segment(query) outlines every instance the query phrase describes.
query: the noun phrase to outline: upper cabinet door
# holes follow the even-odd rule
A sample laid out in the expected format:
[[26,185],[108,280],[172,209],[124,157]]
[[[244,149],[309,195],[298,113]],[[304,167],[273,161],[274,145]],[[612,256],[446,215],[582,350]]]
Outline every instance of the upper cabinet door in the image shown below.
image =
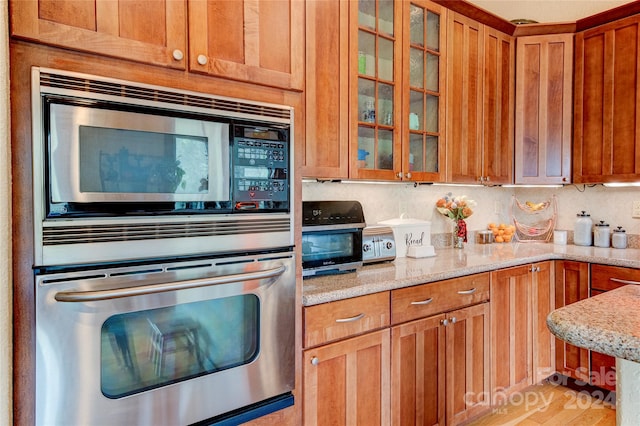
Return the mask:
[[483,149],[482,183],[489,185],[500,184],[511,184],[513,179],[514,125],[515,75],[515,38],[485,26],[484,37],[483,98],[482,102],[483,120],[483,131],[482,135]]
[[640,180],[640,80],[638,59],[640,44],[640,14],[576,34],[575,75],[573,174],[574,183],[631,182]]
[[350,160],[351,167],[350,174],[351,178],[368,179],[397,180],[402,178],[402,172],[400,126],[401,89],[400,85],[401,75],[402,1],[386,0],[360,0],[348,2],[350,7],[350,103],[351,107]]
[[483,50],[484,28],[480,23],[459,14],[448,12],[447,53],[447,103],[446,107],[447,155],[447,181],[454,183],[480,183],[482,176],[482,128]]
[[444,180],[445,146],[444,136],[445,122],[445,106],[446,62],[445,58],[446,34],[446,9],[429,1],[416,0],[403,2],[403,60],[402,115],[403,179],[415,181],[438,182]]
[[515,184],[566,184],[571,182],[571,161],[573,93],[573,34],[555,34],[551,35],[517,37],[516,79]]
[[189,0],[189,71],[286,89],[303,90],[304,68],[304,2],[299,0],[266,1],[262,0]]
[[157,65],[185,70],[186,56],[186,5],[185,1],[163,0],[154,2],[151,8],[148,1],[101,0],[91,1],[64,0],[11,0],[10,8],[11,18],[11,35],[51,45]]

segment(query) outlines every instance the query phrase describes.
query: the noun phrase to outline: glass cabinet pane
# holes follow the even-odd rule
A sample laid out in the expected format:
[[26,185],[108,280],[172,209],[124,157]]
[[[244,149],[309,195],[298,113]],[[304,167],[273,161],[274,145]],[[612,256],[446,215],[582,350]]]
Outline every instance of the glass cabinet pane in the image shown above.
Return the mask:
[[424,53],[422,50],[415,48],[410,48],[410,67],[409,71],[410,75],[410,86],[418,88],[425,88],[423,83],[425,75],[424,68]]
[[410,7],[410,43],[413,45],[417,45],[424,48],[424,10],[412,4]]
[[366,169],[374,169],[374,160],[375,156],[373,154],[375,151],[375,131],[373,128],[362,126],[358,126],[358,157],[357,164],[359,168]]
[[358,20],[359,26],[368,28],[375,29],[376,20],[375,19],[376,14],[375,12],[376,4],[375,0],[359,0],[358,9]]
[[439,51],[440,43],[440,16],[430,11],[427,11],[427,41],[426,45],[429,50]]
[[358,73],[364,75],[375,77],[375,57],[376,59],[375,50],[375,35],[360,29],[358,37]]
[[425,171],[428,172],[436,173],[439,171],[438,164],[438,144],[439,138],[436,136],[432,136],[426,135],[425,158]]
[[410,93],[410,105],[409,126],[410,130],[423,130],[424,114],[424,107],[423,98],[424,96],[422,92],[411,90]]
[[359,121],[370,123],[375,123],[376,119],[375,94],[375,82],[364,78],[358,78],[358,113]]
[[439,56],[427,52],[426,57],[427,60],[426,67],[427,72],[425,73],[426,83],[426,89],[435,92],[439,91]]
[[393,36],[394,34],[394,0],[379,0],[379,26],[378,30],[383,33]]
[[384,80],[393,81],[394,77],[393,62],[394,55],[393,48],[395,43],[391,40],[380,37],[378,37],[379,49],[378,64],[378,78]]
[[438,125],[439,119],[439,111],[438,106],[439,98],[435,96],[431,95],[426,95],[426,123],[425,130],[428,132],[435,133],[439,131]]
[[391,85],[379,83],[378,86],[378,123],[389,126],[393,124],[393,97],[394,87]]
[[393,170],[393,132],[388,130],[379,130],[378,135],[378,149],[376,154],[377,158],[377,168],[383,170]]
[[417,171],[421,172],[424,171],[424,160],[423,137],[421,134],[411,134],[410,137],[409,160],[409,171]]

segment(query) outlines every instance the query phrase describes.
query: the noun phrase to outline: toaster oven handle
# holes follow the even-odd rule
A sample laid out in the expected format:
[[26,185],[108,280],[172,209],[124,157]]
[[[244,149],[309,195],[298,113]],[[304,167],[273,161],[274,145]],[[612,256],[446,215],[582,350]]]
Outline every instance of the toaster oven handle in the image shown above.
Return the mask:
[[86,291],[67,291],[57,292],[54,297],[58,302],[80,302],[99,301],[119,298],[152,294],[171,291],[234,283],[253,280],[260,280],[274,277],[282,275],[286,269],[285,264],[278,267],[266,270],[214,277],[189,280],[167,283],[154,284],[139,286],[104,290]]

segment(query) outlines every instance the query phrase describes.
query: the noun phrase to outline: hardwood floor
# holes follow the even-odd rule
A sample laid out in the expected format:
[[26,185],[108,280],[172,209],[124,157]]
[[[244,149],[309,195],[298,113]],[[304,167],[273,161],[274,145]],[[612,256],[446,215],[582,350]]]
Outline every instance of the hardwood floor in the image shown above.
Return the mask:
[[569,388],[548,382],[544,382],[528,388],[509,397],[507,403],[494,409],[491,413],[475,420],[468,424],[475,426],[513,426],[517,425],[528,426],[548,425],[553,426],[615,426],[616,420],[615,401],[610,401],[594,398],[586,392],[578,392]]

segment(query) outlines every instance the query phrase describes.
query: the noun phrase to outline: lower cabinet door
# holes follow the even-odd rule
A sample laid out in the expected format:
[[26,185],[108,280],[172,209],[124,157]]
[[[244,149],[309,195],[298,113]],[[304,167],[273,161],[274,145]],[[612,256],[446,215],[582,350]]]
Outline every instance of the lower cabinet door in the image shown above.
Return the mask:
[[446,414],[447,424],[459,424],[488,410],[491,406],[490,385],[490,306],[489,302],[480,304],[447,313],[448,324],[446,328]]
[[391,412],[393,425],[445,425],[445,329],[443,322],[447,317],[441,314],[400,325],[393,327],[391,332],[392,346]]
[[315,348],[305,350],[303,356],[304,401],[303,410],[304,421],[305,426],[326,425],[390,425],[390,330],[386,329]]

